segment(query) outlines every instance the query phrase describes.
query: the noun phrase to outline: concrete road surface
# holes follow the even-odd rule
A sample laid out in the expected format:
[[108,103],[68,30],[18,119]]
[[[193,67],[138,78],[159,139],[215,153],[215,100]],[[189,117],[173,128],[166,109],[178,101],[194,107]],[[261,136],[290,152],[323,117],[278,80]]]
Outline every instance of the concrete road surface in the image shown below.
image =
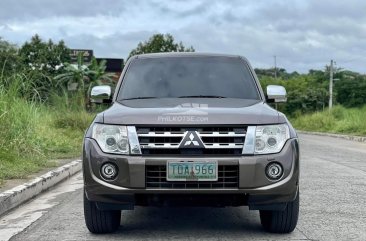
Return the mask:
[[38,241],[47,240],[165,240],[169,239],[192,240],[198,239],[203,240],[366,240],[366,144],[328,137],[301,135],[301,197],[300,218],[297,228],[293,233],[285,235],[275,235],[264,232],[261,227],[257,211],[249,211],[247,207],[214,209],[207,208],[137,208],[133,211],[126,211],[122,212],[121,226],[116,233],[105,235],[94,235],[89,233],[84,224],[82,201],[82,177],[80,173],[45,194],[0,218],[0,240],[17,240],[21,241],[34,240]]

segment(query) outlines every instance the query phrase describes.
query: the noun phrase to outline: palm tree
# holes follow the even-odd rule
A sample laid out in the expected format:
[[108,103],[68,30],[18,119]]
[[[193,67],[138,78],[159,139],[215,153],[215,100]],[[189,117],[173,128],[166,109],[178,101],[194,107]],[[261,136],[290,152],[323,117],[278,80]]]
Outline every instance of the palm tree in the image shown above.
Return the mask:
[[106,70],[106,60],[101,60],[98,64],[98,61],[93,57],[91,61],[91,63],[88,67],[90,71],[89,80],[87,91],[88,98],[92,87],[105,84],[112,85],[113,83],[113,79],[116,75],[113,73],[107,73]]
[[79,54],[77,64],[64,63],[64,73],[58,75],[54,78],[57,82],[57,85],[61,86],[64,88],[72,83],[77,83],[77,90],[81,91],[85,98],[85,104],[88,109],[90,102],[90,94],[92,87],[99,85],[106,84],[112,84],[113,80],[114,74],[105,72],[106,68],[106,59],[99,62],[93,57],[91,63],[87,65],[84,63],[83,58],[81,54]]
[[88,66],[85,65],[81,54],[80,53],[77,59],[77,64],[73,64],[65,63],[64,66],[64,73],[60,74],[55,77],[56,82],[58,83],[56,85],[60,86],[65,87],[72,83],[77,83],[77,89],[84,92],[86,83],[88,83],[91,75],[92,75],[92,71],[89,70]]

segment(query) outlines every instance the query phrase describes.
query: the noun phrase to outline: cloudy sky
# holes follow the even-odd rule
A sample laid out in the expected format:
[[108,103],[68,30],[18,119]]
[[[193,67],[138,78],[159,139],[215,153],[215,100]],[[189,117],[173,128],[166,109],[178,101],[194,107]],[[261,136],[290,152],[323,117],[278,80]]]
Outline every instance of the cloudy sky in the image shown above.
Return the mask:
[[141,41],[148,39],[153,33],[171,33],[177,40],[194,47],[196,51],[238,54],[246,56],[252,63],[254,67],[272,67],[274,60],[273,55],[277,56],[278,66],[294,71],[305,72],[309,69],[322,69],[332,58],[337,62],[337,66],[366,73],[366,1],[362,0],[337,1],[333,0],[261,0],[180,0],[145,0],[124,1],[110,0],[0,0],[0,37],[20,45],[37,33],[43,38],[57,41],[63,39],[70,48],[93,49],[96,57],[126,58],[131,50]]

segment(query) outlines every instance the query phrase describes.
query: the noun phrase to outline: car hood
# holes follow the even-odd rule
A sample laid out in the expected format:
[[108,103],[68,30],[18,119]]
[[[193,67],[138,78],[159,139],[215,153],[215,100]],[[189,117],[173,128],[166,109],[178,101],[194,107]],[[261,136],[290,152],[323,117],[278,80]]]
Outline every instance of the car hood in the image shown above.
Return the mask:
[[161,99],[147,99],[127,100],[120,102],[116,102],[107,110],[103,114],[103,122],[109,124],[136,125],[212,125],[251,124],[255,125],[262,124],[268,124],[285,123],[286,121],[277,111],[261,101],[257,100],[234,99],[228,98],[222,99],[200,98],[165,98]]

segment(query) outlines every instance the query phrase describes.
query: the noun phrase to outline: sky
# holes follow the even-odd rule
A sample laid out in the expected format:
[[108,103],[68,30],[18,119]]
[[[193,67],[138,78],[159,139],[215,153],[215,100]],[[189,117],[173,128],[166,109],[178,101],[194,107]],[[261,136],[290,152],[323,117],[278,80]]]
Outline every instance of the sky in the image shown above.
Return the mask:
[[10,0],[0,0],[0,37],[20,46],[35,34],[39,34],[43,39],[57,41],[63,39],[69,48],[93,49],[95,57],[114,58],[126,58],[131,50],[154,34],[159,33],[171,33],[177,41],[182,41],[184,45],[193,47],[199,52],[225,53],[243,55],[257,68],[269,68],[274,66],[274,56],[276,56],[278,66],[290,71],[306,72],[310,69],[323,69],[333,58],[336,62],[337,66],[366,74],[366,1],[362,0],[337,1],[333,0],[218,0],[122,0]]

